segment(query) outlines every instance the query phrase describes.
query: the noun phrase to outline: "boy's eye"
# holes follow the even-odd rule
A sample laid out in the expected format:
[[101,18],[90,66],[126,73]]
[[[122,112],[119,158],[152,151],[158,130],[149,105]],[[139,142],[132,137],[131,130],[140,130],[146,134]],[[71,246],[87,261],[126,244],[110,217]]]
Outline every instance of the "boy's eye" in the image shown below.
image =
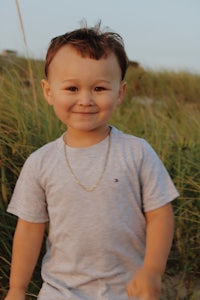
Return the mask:
[[99,86],[97,87],[95,87],[95,91],[99,92],[102,91],[106,90],[105,87]]
[[78,90],[78,88],[74,86],[70,86],[72,87],[68,87],[67,90],[73,92],[79,91]]

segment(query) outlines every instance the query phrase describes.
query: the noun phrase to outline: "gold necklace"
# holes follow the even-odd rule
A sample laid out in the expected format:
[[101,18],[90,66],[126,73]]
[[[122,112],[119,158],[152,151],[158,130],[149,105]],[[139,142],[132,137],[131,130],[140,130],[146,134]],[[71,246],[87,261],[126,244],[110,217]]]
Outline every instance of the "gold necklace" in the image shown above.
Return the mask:
[[64,153],[67,165],[70,171],[70,173],[74,181],[84,190],[88,192],[92,192],[93,191],[97,188],[101,181],[103,177],[104,173],[105,172],[108,161],[108,159],[110,151],[110,132],[108,138],[108,143],[106,155],[102,170],[101,174],[100,175],[95,184],[90,187],[86,187],[86,186],[82,184],[74,172],[69,161],[68,155],[67,152],[67,147],[64,142]]

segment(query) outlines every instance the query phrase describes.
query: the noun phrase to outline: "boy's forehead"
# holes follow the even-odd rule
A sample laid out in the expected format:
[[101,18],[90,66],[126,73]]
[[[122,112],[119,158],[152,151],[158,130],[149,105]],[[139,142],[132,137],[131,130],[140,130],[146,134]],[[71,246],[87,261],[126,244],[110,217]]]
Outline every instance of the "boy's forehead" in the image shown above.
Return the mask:
[[87,51],[83,52],[77,51],[79,50],[72,46],[67,44],[68,45],[64,45],[57,51],[52,60],[52,62],[55,61],[55,63],[59,61],[63,61],[63,63],[67,63],[68,60],[70,62],[68,63],[75,62],[80,58],[84,60],[89,61],[99,62],[100,61],[104,61],[108,63],[108,60],[111,64],[113,62],[115,63],[116,61],[119,66],[117,58],[114,52],[109,52],[104,54],[98,59],[91,57],[89,53]]
[[70,45],[63,45],[57,52],[53,58],[49,66],[49,77],[56,73],[58,76],[58,73],[63,75],[69,73],[75,74],[85,72],[89,69],[91,74],[103,74],[100,76],[114,76],[113,78],[117,76],[121,78],[121,69],[118,61],[116,55],[112,52],[106,54],[99,59],[91,58],[89,54],[82,55],[76,48]]

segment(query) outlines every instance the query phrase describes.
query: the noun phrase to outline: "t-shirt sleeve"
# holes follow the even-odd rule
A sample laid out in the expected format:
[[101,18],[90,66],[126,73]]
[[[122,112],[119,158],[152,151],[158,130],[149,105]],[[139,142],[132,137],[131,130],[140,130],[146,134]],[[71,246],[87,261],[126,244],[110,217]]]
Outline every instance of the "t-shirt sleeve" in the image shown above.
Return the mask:
[[142,193],[143,207],[144,212],[150,211],[158,208],[170,202],[179,196],[178,192],[174,185],[170,176],[162,162],[156,153],[148,143],[144,140],[143,149],[143,157],[141,165],[141,170],[140,174],[141,178]]
[[26,161],[21,171],[20,175],[18,179],[10,202],[7,211],[13,214],[26,221],[38,223],[48,222],[48,216],[46,201],[45,192],[40,183],[40,175],[37,169],[37,164],[35,160],[34,155],[30,155]]

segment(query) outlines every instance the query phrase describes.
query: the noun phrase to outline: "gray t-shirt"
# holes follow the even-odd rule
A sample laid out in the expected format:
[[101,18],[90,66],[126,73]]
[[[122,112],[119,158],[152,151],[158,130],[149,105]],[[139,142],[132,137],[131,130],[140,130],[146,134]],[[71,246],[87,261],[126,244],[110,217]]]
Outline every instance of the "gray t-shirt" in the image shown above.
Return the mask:
[[[75,182],[70,173],[64,155],[64,146],[63,136],[32,153],[23,167],[14,191],[13,196],[8,208],[8,212],[15,214],[22,219],[32,222],[49,222],[49,235],[47,241],[47,250],[42,263],[42,271],[43,285],[39,294],[38,300],[128,300],[125,285],[131,278],[138,267],[142,264],[145,252],[145,232],[146,226],[144,212],[150,211],[160,207],[176,198],[178,194],[164,166],[152,148],[145,140],[126,134],[113,127],[110,134],[110,151],[105,172],[101,181],[97,188],[91,192],[85,191]],[[99,143],[87,148],[68,148],[69,159],[75,173],[84,185],[91,186],[96,182],[101,172],[107,149],[108,137]]]

